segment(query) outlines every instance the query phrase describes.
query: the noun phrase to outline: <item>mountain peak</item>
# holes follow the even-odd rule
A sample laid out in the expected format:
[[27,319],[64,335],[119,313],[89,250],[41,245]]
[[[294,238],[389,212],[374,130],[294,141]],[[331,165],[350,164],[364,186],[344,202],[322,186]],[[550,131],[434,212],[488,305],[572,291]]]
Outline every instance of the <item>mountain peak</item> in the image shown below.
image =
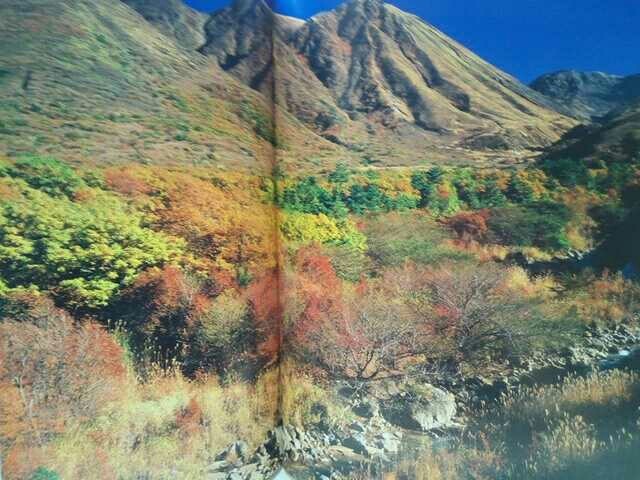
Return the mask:
[[254,13],[272,13],[272,10],[268,3],[264,0],[234,0],[229,8],[237,15],[244,15]]

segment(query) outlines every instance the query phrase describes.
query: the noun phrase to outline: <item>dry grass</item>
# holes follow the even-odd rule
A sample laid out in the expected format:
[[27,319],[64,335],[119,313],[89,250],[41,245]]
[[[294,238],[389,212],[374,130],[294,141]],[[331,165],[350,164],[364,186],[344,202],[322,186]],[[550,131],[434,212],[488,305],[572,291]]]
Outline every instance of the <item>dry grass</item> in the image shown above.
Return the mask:
[[418,457],[405,460],[399,464],[397,472],[388,475],[386,479],[447,480],[532,480],[536,479],[555,480],[635,480],[640,467],[637,451],[640,446],[638,411],[640,395],[640,379],[637,374],[619,371],[608,374],[597,374],[584,378],[569,378],[558,385],[524,389],[503,398],[501,403],[484,412],[465,440],[445,447],[428,446]]
[[222,386],[215,377],[190,381],[177,372],[162,372],[158,370],[146,383],[131,386],[123,399],[106,406],[93,421],[75,425],[51,442],[39,448],[15,447],[10,455],[11,465],[7,465],[7,480],[18,479],[41,466],[56,472],[64,479],[135,479],[142,478],[165,479],[173,478],[190,479],[201,479],[217,453],[236,440],[245,440],[252,448],[262,442],[275,422],[277,399],[275,372],[267,372],[253,385],[238,382]]

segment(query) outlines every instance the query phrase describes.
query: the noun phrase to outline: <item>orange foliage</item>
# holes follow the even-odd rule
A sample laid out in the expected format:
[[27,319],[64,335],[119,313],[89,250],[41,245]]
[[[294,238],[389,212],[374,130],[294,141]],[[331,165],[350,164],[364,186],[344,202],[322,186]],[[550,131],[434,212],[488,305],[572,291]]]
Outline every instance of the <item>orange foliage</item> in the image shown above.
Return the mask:
[[281,329],[283,318],[283,313],[281,299],[281,278],[277,271],[273,270],[255,281],[249,286],[246,293],[260,341],[257,348],[257,353],[261,356],[266,358],[268,362],[274,361],[279,357],[281,345]]
[[25,316],[21,322],[7,317],[0,325],[0,436],[13,441],[40,445],[53,435],[65,430],[68,422],[89,420],[108,402],[118,399],[127,380],[127,371],[121,346],[100,326],[90,321],[77,325],[63,312],[52,307],[33,311],[29,319]]
[[330,259],[319,251],[317,247],[312,246],[299,249],[296,259],[296,275],[287,283],[287,292],[291,297],[292,303],[297,305],[300,310],[296,317],[295,326],[289,334],[298,341],[305,342],[307,336],[318,329],[329,328],[333,318],[340,318],[343,307],[341,295],[342,291],[342,285],[333,268]]
[[105,170],[104,174],[105,182],[110,189],[127,196],[134,196],[138,195],[149,194],[153,192],[153,188],[148,183],[141,179],[139,172],[136,176],[136,170],[132,170],[130,166],[124,167],[112,168]]
[[458,240],[466,244],[481,241],[485,236],[488,230],[487,221],[490,214],[488,210],[483,210],[476,212],[461,212],[447,219],[446,222],[447,226],[456,233]]
[[185,408],[178,413],[176,420],[176,424],[182,435],[186,437],[191,437],[198,432],[203,425],[204,421],[204,415],[201,407],[196,399],[192,398]]

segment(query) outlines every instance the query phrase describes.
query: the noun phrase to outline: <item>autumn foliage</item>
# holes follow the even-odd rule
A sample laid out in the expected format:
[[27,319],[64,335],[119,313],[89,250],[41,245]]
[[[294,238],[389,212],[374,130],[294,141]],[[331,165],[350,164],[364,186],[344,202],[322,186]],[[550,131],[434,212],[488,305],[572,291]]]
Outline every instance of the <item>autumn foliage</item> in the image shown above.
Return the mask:
[[101,407],[120,398],[126,392],[128,377],[123,348],[102,327],[88,320],[78,324],[63,312],[50,305],[33,312],[31,318],[14,319],[6,317],[0,324],[0,436],[18,449],[23,444],[42,445],[56,435],[65,432],[69,422],[92,419]]

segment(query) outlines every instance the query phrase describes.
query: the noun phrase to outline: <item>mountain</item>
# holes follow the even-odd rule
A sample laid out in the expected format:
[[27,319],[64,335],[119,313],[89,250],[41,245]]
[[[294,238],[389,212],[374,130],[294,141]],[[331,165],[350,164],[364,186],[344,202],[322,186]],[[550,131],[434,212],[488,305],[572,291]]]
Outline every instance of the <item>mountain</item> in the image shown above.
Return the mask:
[[[558,139],[574,122],[555,111],[551,101],[492,66],[421,19],[378,0],[353,0],[291,29],[285,29],[262,0],[239,0],[211,17],[206,26],[207,40],[201,52],[215,58],[220,66],[247,85],[264,93],[270,91],[273,74],[277,78],[275,96],[279,105],[317,133],[363,158],[388,165],[424,162],[459,162],[492,163],[526,157]],[[273,73],[273,58],[278,64]]]
[[532,82],[531,88],[539,92],[564,107],[575,117],[584,120],[591,120],[604,116],[613,110],[627,106],[640,97],[640,74],[625,77],[596,72],[560,71],[543,75]]
[[[110,0],[3,0],[0,4],[0,155],[16,156],[30,154],[54,155],[70,161],[103,163],[132,162],[218,165],[239,168],[269,168],[274,159],[272,102],[222,70],[215,61],[167,36],[165,28],[144,19],[142,14],[123,2]],[[306,130],[293,118],[283,115],[278,125],[290,140],[285,155],[305,158],[311,154],[336,156],[336,146]]]
[[51,154],[75,161],[112,162],[200,163],[235,167],[268,166],[277,157],[284,169],[327,169],[337,162],[383,166],[469,163],[478,166],[496,166],[524,161],[555,141],[577,122],[555,110],[552,101],[497,69],[422,20],[378,0],[355,0],[306,21],[275,14],[263,0],[239,0],[208,16],[188,8],[179,0],[4,0],[0,6],[0,154],[15,156],[27,153]]
[[195,50],[204,44],[205,40],[204,29],[204,25],[207,19],[207,15],[188,7],[180,0],[121,0],[139,13],[149,22],[170,38],[175,39],[178,44],[190,50]]
[[628,162],[630,158],[640,158],[640,98],[625,108],[616,109],[601,119],[599,123],[588,125],[582,125],[567,133],[562,140],[548,150],[545,156],[549,158],[557,158],[578,159],[592,163],[600,161],[609,162]]

